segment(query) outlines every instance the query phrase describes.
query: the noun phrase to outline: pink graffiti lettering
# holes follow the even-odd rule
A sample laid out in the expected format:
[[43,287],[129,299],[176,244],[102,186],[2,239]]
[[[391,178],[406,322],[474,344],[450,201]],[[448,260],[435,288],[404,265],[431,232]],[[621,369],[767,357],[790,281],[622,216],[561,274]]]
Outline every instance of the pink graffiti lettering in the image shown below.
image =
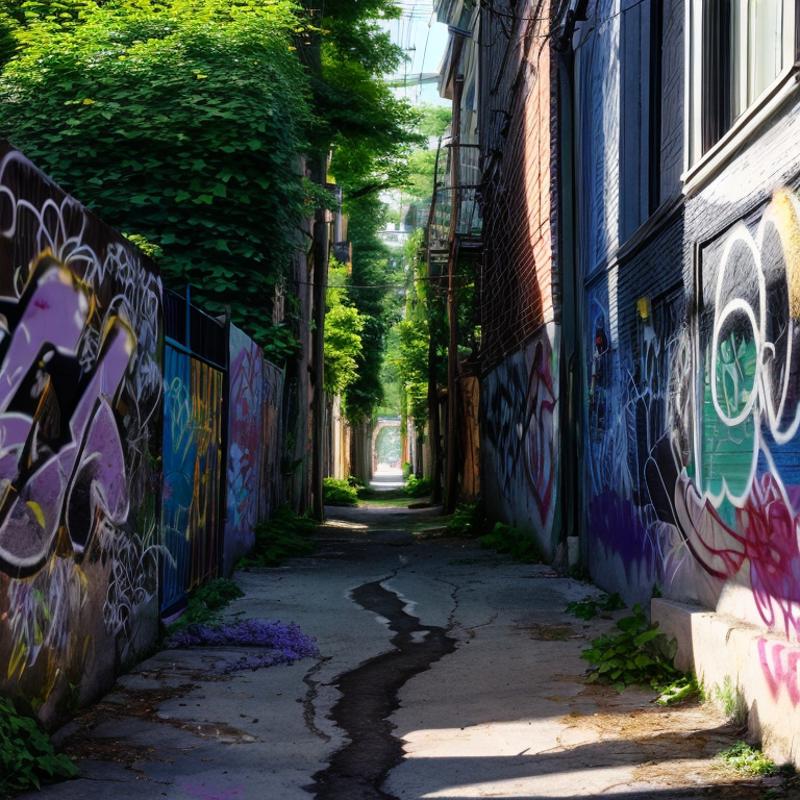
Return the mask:
[[800,686],[798,682],[798,669],[800,665],[800,650],[794,648],[790,649],[780,643],[769,643],[763,638],[758,641],[759,658],[766,681],[773,699],[777,700],[781,690],[785,689],[793,706],[797,706],[800,701]]

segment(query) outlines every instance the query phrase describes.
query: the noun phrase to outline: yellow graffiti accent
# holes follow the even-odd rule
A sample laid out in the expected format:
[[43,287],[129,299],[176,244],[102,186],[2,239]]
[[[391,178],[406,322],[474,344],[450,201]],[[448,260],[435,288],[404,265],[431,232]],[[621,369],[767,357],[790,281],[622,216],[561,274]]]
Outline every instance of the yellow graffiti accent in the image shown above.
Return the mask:
[[26,645],[21,638],[13,648],[9,660],[7,670],[7,678],[12,679],[17,673],[21,674],[23,670],[25,662],[27,661],[28,650]]
[[27,501],[26,504],[32,511],[40,527],[45,528],[46,524],[44,513],[39,503],[32,501]]
[[789,307],[791,319],[800,319],[800,225],[791,192],[787,189],[781,189],[776,192],[773,198],[772,205],[775,214],[776,228],[780,238],[786,267],[786,277],[789,296]]

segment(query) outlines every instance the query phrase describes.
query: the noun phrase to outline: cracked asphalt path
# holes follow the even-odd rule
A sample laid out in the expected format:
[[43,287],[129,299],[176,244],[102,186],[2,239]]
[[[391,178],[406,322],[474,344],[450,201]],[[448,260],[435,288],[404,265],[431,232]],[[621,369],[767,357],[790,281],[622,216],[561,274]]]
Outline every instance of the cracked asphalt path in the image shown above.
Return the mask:
[[226,618],[262,617],[296,623],[318,640],[321,658],[259,671],[221,675],[219,662],[241,656],[241,649],[163,650],[120,679],[111,694],[57,734],[59,742],[79,760],[82,778],[45,789],[31,797],[198,800],[355,800],[422,798],[653,798],[763,798],[773,779],[745,779],[722,768],[713,757],[738,735],[711,706],[655,707],[650,694],[585,685],[580,649],[612,624],[612,619],[583,622],[564,614],[566,604],[593,591],[588,585],[564,578],[545,566],[515,564],[468,541],[426,536],[423,529],[436,527],[435,511],[380,508],[332,509],[316,555],[277,569],[245,572],[236,576],[247,595],[227,609]]

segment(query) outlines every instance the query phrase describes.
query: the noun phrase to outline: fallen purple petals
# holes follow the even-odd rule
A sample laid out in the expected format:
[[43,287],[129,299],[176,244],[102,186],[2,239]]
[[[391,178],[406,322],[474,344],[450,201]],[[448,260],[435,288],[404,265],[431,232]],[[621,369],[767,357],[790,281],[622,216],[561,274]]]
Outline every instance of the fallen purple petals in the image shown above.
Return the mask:
[[172,648],[207,647],[254,647],[265,648],[268,652],[242,656],[238,660],[226,664],[221,670],[226,673],[247,670],[255,670],[280,664],[290,664],[307,657],[315,657],[320,654],[315,640],[303,633],[297,625],[258,619],[252,619],[217,625],[198,624],[190,625],[171,636],[167,643]]

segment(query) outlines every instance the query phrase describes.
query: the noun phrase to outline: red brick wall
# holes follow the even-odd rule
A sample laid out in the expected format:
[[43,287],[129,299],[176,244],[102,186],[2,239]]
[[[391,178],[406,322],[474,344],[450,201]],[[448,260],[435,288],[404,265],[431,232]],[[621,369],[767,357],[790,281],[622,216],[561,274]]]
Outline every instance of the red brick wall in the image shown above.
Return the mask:
[[555,321],[554,300],[555,195],[554,176],[557,134],[555,122],[555,59],[552,53],[553,37],[549,36],[551,7],[549,0],[518,2],[513,8],[507,0],[498,0],[483,9],[481,20],[481,140],[484,168],[484,232],[485,250],[482,289],[483,370],[488,371],[523,345],[546,323]]

